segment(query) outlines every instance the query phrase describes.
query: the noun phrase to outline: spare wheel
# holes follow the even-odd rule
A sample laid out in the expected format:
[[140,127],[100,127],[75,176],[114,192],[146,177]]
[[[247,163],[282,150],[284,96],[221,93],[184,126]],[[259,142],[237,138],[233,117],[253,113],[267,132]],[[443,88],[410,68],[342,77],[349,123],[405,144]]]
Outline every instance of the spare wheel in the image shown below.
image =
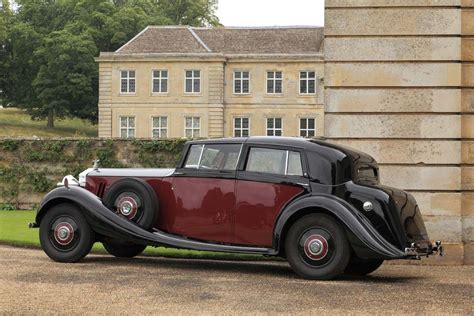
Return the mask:
[[126,178],[118,181],[112,185],[103,198],[103,204],[113,211],[123,216],[136,223],[140,226],[146,229],[150,229],[153,225],[158,217],[159,207],[158,199],[155,192],[149,184],[143,180],[134,178]]

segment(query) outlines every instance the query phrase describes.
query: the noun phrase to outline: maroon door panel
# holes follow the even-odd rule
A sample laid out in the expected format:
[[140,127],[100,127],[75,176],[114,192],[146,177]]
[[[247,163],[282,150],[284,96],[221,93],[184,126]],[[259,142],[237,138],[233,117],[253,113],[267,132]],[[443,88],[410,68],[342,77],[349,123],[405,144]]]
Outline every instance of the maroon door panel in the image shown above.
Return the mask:
[[159,223],[159,227],[171,233],[197,239],[217,242],[232,243],[232,214],[235,202],[235,179],[225,179],[198,177],[173,177],[170,190],[160,190],[161,195],[166,195],[161,197],[159,201],[165,201],[166,204],[161,207]]
[[238,180],[236,189],[237,195],[235,215],[234,238],[234,243],[245,245],[272,246],[273,230],[276,219],[280,211],[287,202],[291,200],[296,196],[303,192],[303,188],[295,186],[273,183],[258,182],[242,180]]

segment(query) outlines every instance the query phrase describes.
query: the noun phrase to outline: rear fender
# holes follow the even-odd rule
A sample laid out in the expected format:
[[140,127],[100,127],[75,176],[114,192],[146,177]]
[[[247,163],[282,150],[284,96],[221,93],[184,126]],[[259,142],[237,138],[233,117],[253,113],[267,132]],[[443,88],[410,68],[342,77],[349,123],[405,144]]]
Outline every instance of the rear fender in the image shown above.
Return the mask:
[[345,225],[350,237],[349,240],[354,251],[358,254],[369,253],[373,256],[386,259],[403,258],[405,253],[387,241],[373,226],[370,221],[351,205],[345,201],[332,195],[320,194],[322,195],[306,195],[295,200],[286,207],[278,217],[274,230],[274,248],[280,250],[283,243],[284,234],[294,216],[298,216],[306,213],[308,209],[319,209],[323,210],[336,218]]

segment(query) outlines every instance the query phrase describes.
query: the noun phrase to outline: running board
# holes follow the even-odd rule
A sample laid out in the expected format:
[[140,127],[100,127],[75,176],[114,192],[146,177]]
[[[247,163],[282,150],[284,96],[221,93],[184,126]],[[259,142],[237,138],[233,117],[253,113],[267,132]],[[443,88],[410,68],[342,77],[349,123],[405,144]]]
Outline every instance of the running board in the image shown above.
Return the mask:
[[167,245],[177,248],[191,249],[196,250],[211,251],[224,252],[243,253],[254,254],[273,255],[277,255],[277,253],[274,249],[257,247],[238,246],[205,242],[198,241],[176,236],[159,231],[152,232],[156,237],[159,242],[166,246]]

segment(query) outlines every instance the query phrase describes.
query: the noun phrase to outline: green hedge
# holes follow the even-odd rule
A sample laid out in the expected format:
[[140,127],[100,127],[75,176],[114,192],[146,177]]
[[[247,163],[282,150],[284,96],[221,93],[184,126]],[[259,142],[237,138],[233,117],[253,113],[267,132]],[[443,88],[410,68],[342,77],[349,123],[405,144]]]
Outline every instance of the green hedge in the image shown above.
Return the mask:
[[178,160],[186,140],[181,139],[159,140],[138,140],[64,139],[33,140],[15,139],[0,139],[0,209],[17,209],[23,207],[30,207],[39,202],[41,196],[54,187],[57,182],[61,180],[64,175],[71,174],[76,176],[83,170],[92,166],[94,160],[99,159],[101,167],[144,167],[151,168],[174,167]]

